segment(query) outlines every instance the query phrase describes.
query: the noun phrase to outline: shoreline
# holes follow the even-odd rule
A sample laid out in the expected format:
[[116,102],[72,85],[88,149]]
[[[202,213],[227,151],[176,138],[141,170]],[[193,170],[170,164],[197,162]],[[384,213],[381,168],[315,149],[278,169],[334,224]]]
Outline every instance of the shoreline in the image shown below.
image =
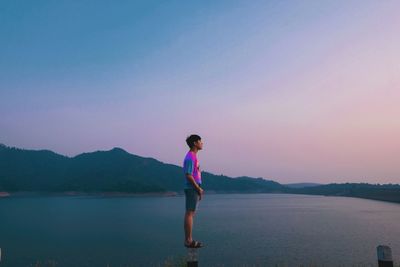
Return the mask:
[[140,193],[118,192],[84,192],[76,191],[54,192],[27,191],[9,192],[3,191],[5,192],[0,192],[0,198],[10,197],[43,196],[72,196],[70,197],[79,196],[89,196],[112,197],[136,197],[141,196],[139,197],[147,196],[152,197],[157,196],[166,197],[170,197],[180,195],[176,192],[171,191],[163,192],[158,192]]
[[[0,198],[21,197],[32,197],[39,196],[58,197],[62,196],[81,197],[148,197],[172,197],[181,196],[185,194],[182,192],[169,191],[163,192],[132,193],[126,192],[120,192],[116,191],[110,192],[86,192],[76,191],[54,192],[28,191],[20,191],[14,192],[0,191]],[[315,196],[338,197],[348,197],[360,199],[364,199],[378,201],[382,201],[387,203],[400,204],[400,200],[394,199],[381,198],[374,196],[370,196],[338,195],[316,194],[309,194],[293,192],[294,193],[282,192],[234,192],[222,191],[218,192],[211,190],[206,193],[211,195],[218,194],[275,194],[304,195]]]

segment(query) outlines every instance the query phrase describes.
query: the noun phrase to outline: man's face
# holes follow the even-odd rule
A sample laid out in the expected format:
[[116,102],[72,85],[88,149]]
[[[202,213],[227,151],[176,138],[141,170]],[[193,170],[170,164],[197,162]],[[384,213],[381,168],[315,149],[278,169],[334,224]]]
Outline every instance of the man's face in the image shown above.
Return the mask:
[[201,139],[195,142],[194,143],[195,147],[199,150],[201,150],[203,146],[203,143]]

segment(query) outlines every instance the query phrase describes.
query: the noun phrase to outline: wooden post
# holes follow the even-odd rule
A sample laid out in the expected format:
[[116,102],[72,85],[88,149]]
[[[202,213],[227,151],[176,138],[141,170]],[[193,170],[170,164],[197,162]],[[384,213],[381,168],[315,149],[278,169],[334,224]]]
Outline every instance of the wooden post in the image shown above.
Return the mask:
[[188,248],[187,266],[188,267],[198,267],[198,249],[194,248]]
[[377,248],[378,262],[378,266],[381,267],[393,267],[393,262],[391,249],[389,246],[379,245]]

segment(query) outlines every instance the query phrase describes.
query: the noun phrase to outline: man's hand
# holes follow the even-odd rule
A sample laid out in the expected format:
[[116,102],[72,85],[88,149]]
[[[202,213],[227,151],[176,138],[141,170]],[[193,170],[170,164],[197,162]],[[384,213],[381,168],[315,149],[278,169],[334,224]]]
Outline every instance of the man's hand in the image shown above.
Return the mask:
[[203,199],[202,198],[203,193],[204,195],[204,190],[203,189],[199,187],[197,191],[198,191],[199,196],[199,200]]

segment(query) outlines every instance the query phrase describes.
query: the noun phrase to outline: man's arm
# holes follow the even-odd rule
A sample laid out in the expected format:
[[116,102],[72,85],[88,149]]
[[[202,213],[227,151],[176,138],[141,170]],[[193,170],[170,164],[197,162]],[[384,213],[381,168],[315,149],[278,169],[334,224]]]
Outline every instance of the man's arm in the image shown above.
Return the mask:
[[191,183],[194,187],[196,191],[197,191],[200,197],[200,201],[201,200],[204,190],[197,184],[194,178],[191,174],[187,173],[186,172],[186,177]]

